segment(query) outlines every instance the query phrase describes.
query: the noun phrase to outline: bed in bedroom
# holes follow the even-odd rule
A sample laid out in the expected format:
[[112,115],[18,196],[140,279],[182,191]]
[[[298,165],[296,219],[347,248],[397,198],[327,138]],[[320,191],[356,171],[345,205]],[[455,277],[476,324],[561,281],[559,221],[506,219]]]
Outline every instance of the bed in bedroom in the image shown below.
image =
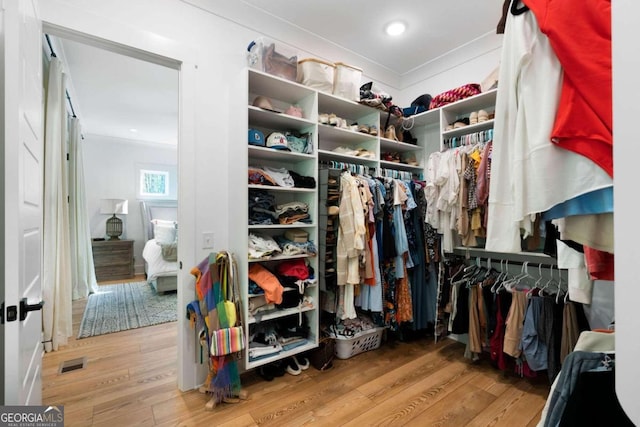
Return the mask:
[[143,253],[146,280],[153,286],[158,293],[177,290],[177,275],[178,271],[177,252],[177,201],[140,201],[144,238],[145,242]]

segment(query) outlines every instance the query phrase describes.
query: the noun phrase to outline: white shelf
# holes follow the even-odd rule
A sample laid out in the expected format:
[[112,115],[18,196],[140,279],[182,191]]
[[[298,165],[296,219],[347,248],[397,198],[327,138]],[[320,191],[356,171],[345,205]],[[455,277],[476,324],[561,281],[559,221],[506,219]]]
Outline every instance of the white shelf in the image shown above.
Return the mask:
[[421,172],[425,169],[421,166],[415,166],[402,163],[386,161],[379,161],[381,168],[386,169],[401,170],[406,171],[417,172]]
[[[252,106],[248,106],[249,127],[258,127],[283,132],[287,130],[292,130],[303,131],[314,126],[316,122],[306,119],[292,116],[281,113],[277,113]],[[267,139],[268,133],[264,135]]]
[[299,100],[309,96],[314,93],[313,89],[300,84],[253,69],[249,69],[248,72],[250,91],[257,94],[276,99],[293,104],[297,103]]
[[[299,291],[299,289],[298,288],[288,287],[283,287],[284,291],[284,292],[295,291]],[[264,293],[260,294],[248,294],[248,297],[251,298],[259,297],[264,295]],[[310,285],[306,287],[309,288],[318,285]]]
[[497,89],[492,89],[492,90],[485,92],[440,107],[445,113],[461,114],[465,114],[476,110],[489,108],[494,110],[496,99]]
[[494,123],[493,119],[471,125],[464,126],[459,128],[442,132],[443,139],[446,139],[459,136],[466,135],[486,130],[493,128]]
[[354,101],[349,100],[330,94],[319,92],[318,101],[318,113],[335,114],[336,116],[354,121],[360,120],[360,117],[369,116],[377,110]]
[[331,160],[349,163],[356,164],[360,164],[372,167],[375,167],[379,160],[344,154],[336,153],[332,151],[324,150],[318,150],[318,155],[321,160]]
[[248,187],[250,189],[257,189],[269,191],[283,192],[304,193],[315,193],[317,189],[313,188],[314,189],[295,187],[287,187],[273,186],[254,184],[249,184]]
[[419,151],[423,150],[423,147],[416,145],[406,143],[384,138],[380,138],[380,146],[381,152],[389,151],[396,152],[402,152]]
[[252,160],[280,160],[290,162],[296,162],[310,160],[315,160],[315,156],[312,154],[307,154],[269,148],[265,147],[248,145],[249,157]]
[[456,247],[452,250],[454,254],[471,257],[490,258],[497,260],[505,260],[518,263],[529,262],[531,266],[539,264],[546,265],[557,265],[557,260],[543,253],[535,252],[516,252],[510,253],[491,251],[481,248]]
[[[307,307],[299,308],[297,307],[279,310],[279,309],[272,310],[264,312],[259,317],[261,322],[285,317],[314,310],[316,310],[316,306],[311,307]],[[247,323],[250,324],[254,324],[258,323],[256,318],[253,316],[249,316]]]
[[263,225],[259,224],[253,225],[248,225],[248,229],[278,229],[301,228],[315,228],[317,224],[314,223],[310,224],[300,223],[298,224],[277,224]]
[[[248,361],[246,365],[247,369],[252,369],[288,357],[304,352],[314,349],[318,347],[318,345],[312,342],[307,343],[309,344],[302,345],[286,351],[282,351],[273,355],[253,361]],[[244,351],[248,352],[248,349]]]
[[315,257],[315,255],[305,254],[302,254],[298,255],[276,255],[269,258],[259,259],[248,259],[249,264],[250,263],[261,262],[267,262],[287,260],[301,258],[310,258]]

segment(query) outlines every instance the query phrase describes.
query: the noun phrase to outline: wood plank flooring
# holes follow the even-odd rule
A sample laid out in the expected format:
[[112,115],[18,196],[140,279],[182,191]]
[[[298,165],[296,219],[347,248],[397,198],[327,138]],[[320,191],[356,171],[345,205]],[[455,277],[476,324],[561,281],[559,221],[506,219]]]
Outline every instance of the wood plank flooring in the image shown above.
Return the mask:
[[[59,351],[46,354],[43,361],[43,404],[64,405],[67,426],[298,426],[310,424],[329,426],[525,426],[536,424],[549,390],[548,382],[542,378],[523,379],[495,370],[486,360],[473,363],[463,357],[463,344],[448,340],[435,344],[432,339],[420,339],[409,342],[386,342],[378,350],[366,352],[346,360],[336,360],[331,370],[321,373],[312,367],[298,376],[286,375],[267,382],[253,372],[243,373],[242,380],[250,399],[236,404],[221,404],[210,413],[203,408],[208,398],[196,391],[180,392],[177,388],[177,322],[164,324],[78,340],[70,338],[69,343]],[[88,361],[85,369],[58,374],[60,362],[86,356]],[[87,301],[74,301],[74,335],[78,328]]]

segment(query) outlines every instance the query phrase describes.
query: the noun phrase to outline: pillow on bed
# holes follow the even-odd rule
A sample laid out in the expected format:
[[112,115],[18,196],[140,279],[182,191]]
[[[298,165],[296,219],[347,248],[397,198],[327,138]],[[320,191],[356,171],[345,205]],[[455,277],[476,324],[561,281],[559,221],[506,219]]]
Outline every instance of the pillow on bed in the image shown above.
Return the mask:
[[177,222],[164,220],[156,219],[152,220],[154,237],[158,244],[170,244],[176,242],[177,238]]

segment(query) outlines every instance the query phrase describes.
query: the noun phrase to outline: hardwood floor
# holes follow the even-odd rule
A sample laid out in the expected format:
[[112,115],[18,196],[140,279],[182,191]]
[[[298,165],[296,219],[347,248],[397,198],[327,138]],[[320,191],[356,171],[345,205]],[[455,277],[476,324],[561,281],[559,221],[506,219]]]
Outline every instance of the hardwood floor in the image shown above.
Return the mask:
[[[380,349],[363,353],[346,360],[335,360],[333,368],[323,373],[311,367],[298,376],[286,375],[267,382],[253,372],[243,373],[242,380],[250,399],[236,404],[222,404],[210,412],[203,410],[208,398],[196,391],[180,392],[177,388],[177,322],[77,340],[72,338],[62,350],[46,354],[43,361],[43,404],[64,405],[66,426],[205,426],[298,426],[312,423],[329,426],[536,426],[549,389],[548,382],[542,378],[530,380],[503,374],[484,361],[473,363],[463,357],[464,346],[449,339],[435,344],[431,338],[409,342],[383,343]],[[57,374],[60,362],[80,357],[87,357],[86,369]],[[74,333],[76,333],[87,301],[74,301]]]

